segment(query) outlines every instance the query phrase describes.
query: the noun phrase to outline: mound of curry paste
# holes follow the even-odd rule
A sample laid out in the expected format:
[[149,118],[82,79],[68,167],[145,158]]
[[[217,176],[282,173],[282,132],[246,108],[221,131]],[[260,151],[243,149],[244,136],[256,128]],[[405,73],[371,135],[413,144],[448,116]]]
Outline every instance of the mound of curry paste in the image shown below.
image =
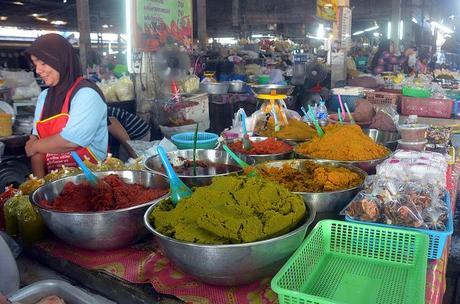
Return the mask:
[[180,200],[175,207],[167,200],[160,202],[150,215],[150,220],[157,231],[167,236],[184,241],[205,244],[220,244],[245,243],[263,240],[282,235],[296,228],[306,217],[306,207],[302,198],[298,195],[292,193],[282,186],[261,177],[229,176],[215,177],[211,185],[197,188],[190,198]]
[[71,182],[65,184],[63,189],[59,195],[52,201],[44,200],[39,203],[45,208],[59,211],[70,212],[89,212],[106,211],[126,208],[142,204],[156,199],[167,193],[168,189],[152,188],[148,188],[138,184],[128,184],[121,180],[117,175],[112,174],[102,178],[103,183],[99,181],[97,187],[92,187],[89,183],[85,182],[77,185]]

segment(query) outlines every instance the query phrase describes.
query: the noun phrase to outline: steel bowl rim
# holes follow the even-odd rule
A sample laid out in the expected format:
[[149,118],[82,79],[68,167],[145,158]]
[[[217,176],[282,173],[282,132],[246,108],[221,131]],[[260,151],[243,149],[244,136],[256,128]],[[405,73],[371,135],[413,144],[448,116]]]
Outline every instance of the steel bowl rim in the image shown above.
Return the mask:
[[[242,153],[242,154],[255,158],[273,157],[282,156],[287,156],[292,153],[295,152],[293,147],[291,151],[287,152],[271,154],[246,154]],[[255,139],[265,140],[271,137],[260,136],[250,136],[249,138],[250,140]],[[232,143],[238,141],[242,141],[242,138],[234,138],[236,139],[226,140],[227,143]],[[275,138],[277,137],[272,137],[287,144],[289,145],[289,143],[287,143],[285,139]]]
[[380,158],[368,160],[358,160],[354,161],[346,160],[336,160],[332,159],[318,158],[304,154],[297,152],[297,144],[294,148],[294,153],[299,156],[309,159],[325,161],[337,162],[349,164],[358,163],[370,163],[379,161],[383,161],[389,158],[393,153],[391,150],[386,147],[382,145],[388,153],[387,156]]
[[[79,174],[60,178],[50,183],[45,183],[30,194],[29,195],[29,199],[31,203],[41,210],[52,213],[66,214],[74,216],[88,216],[104,214],[116,213],[120,213],[148,206],[152,204],[156,204],[159,200],[167,199],[170,195],[169,191],[165,194],[160,197],[146,203],[126,208],[112,210],[91,212],[68,212],[50,209],[42,206],[37,202],[33,201],[33,196],[37,191],[43,187],[47,186],[67,178],[70,177],[76,177],[85,174]],[[160,175],[155,173],[156,172],[151,172],[143,170],[104,170],[106,171],[101,171],[93,172],[96,174],[102,172],[108,173],[109,172],[119,172],[123,171],[138,172],[146,172],[150,174],[162,176],[160,177],[165,178],[165,176]],[[166,182],[170,183],[167,178],[166,178]]]
[[302,230],[307,228],[314,220],[316,216],[316,210],[314,206],[309,202],[305,200],[302,196],[300,196],[310,212],[307,218],[304,223],[295,229],[285,234],[272,238],[254,242],[235,244],[220,244],[216,245],[206,244],[201,244],[189,242],[181,241],[168,236],[166,236],[157,231],[150,223],[149,217],[153,209],[161,202],[157,202],[148,208],[144,215],[144,224],[146,228],[156,236],[164,240],[183,246],[188,246],[196,248],[215,249],[239,248],[251,246],[255,246],[275,241],[284,239],[296,234]]
[[341,167],[349,169],[359,174],[363,178],[362,182],[358,185],[354,187],[336,191],[312,192],[291,192],[296,194],[305,195],[338,194],[355,190],[359,189],[363,186],[368,175],[365,171],[357,167],[350,164],[342,163],[332,162],[328,160],[310,159],[293,159],[289,160],[285,160],[269,161],[265,163],[259,164],[256,167],[266,165],[272,163],[280,162],[287,163],[297,161],[306,162],[321,163],[336,164]]
[[[177,174],[178,178],[208,178],[218,176],[226,176],[232,174],[244,172],[242,171],[245,170],[238,165],[234,165],[240,168],[240,170],[226,173],[223,173],[211,175],[198,175],[194,176]],[[152,169],[147,166],[147,161],[151,159],[158,158],[159,158],[159,154],[149,157],[143,161],[143,165],[146,170],[142,170],[144,171],[153,172],[164,177],[167,177],[169,181],[169,179],[166,173]],[[218,150],[212,149],[196,149],[196,151],[216,151]],[[181,150],[177,150],[180,151],[193,151],[193,149],[183,149]],[[254,165],[255,164],[255,160],[252,161],[250,165]],[[253,156],[244,154],[246,156],[250,158]],[[172,152],[177,152],[175,151],[172,151],[165,153],[168,154]]]
[[[378,132],[384,133],[388,133],[399,134],[399,132],[397,131],[383,131],[378,129],[372,128],[362,128],[364,133],[366,133],[372,130],[374,130]],[[376,143],[381,145],[397,143],[398,139],[391,141],[387,141],[380,143],[376,142]],[[370,138],[369,134],[365,134],[368,135]]]

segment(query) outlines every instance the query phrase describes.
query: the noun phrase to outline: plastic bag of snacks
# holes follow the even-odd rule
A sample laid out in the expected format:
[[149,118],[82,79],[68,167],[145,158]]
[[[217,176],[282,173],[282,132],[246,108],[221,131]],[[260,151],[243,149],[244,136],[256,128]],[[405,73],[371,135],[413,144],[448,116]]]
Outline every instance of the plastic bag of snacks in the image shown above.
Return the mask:
[[428,181],[442,188],[446,187],[445,173],[448,165],[446,156],[440,153],[397,150],[393,155],[377,167],[377,175],[382,178],[389,178],[398,179],[402,181]]
[[374,128],[383,131],[396,131],[397,129],[396,127],[398,123],[399,119],[399,115],[396,109],[396,105],[386,104],[380,105],[374,105],[376,113],[372,120],[372,125],[371,123],[370,128]]
[[29,195],[21,195],[19,196],[14,196],[7,201],[4,206],[4,211],[6,227],[6,232],[10,235],[18,237],[25,245],[29,245],[36,241],[42,239],[45,233],[45,227],[42,219],[39,213],[32,205],[29,200]]
[[444,189],[433,184],[414,182],[404,182],[396,179],[376,178],[368,189],[361,191],[353,200],[350,204],[341,211],[341,214],[356,220],[388,224],[392,225],[428,229],[438,231],[442,231],[446,230],[448,210],[443,200],[445,193]]
[[131,79],[127,76],[123,76],[115,82],[113,86],[117,100],[120,101],[127,101],[135,99],[134,85]]

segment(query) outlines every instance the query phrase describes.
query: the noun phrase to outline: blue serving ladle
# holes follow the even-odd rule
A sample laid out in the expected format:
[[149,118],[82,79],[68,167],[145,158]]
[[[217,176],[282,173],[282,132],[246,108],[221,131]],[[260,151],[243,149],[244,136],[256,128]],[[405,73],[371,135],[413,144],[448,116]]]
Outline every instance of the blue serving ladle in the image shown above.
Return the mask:
[[97,185],[99,179],[95,176],[93,172],[87,167],[79,156],[75,151],[71,151],[71,155],[83,172],[90,185],[94,187]]
[[175,205],[182,199],[189,198],[192,194],[192,190],[181,181],[178,177],[171,165],[167,156],[166,152],[163,147],[159,146],[156,148],[157,151],[163,166],[169,179],[170,184],[171,196],[171,202]]

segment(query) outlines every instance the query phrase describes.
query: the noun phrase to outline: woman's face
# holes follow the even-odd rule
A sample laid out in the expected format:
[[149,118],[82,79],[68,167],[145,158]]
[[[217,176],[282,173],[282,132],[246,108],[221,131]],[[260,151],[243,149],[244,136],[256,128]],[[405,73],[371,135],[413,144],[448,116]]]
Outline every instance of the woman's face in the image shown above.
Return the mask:
[[51,87],[56,86],[59,82],[60,76],[59,72],[54,69],[35,56],[31,54],[31,59],[35,67],[36,71],[36,72],[45,83],[46,85]]

